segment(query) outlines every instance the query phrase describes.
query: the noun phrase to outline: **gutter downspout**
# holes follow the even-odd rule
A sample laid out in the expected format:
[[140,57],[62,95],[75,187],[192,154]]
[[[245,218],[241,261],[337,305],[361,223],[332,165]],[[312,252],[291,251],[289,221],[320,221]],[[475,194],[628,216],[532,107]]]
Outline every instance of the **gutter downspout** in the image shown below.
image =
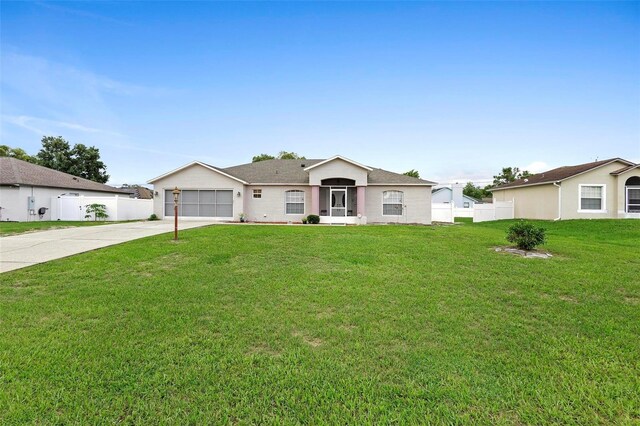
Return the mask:
[[559,182],[553,182],[553,185],[557,187],[558,187],[558,217],[553,220],[556,221],[561,220],[562,203],[561,200],[562,200],[561,196],[562,192],[561,190],[561,186]]

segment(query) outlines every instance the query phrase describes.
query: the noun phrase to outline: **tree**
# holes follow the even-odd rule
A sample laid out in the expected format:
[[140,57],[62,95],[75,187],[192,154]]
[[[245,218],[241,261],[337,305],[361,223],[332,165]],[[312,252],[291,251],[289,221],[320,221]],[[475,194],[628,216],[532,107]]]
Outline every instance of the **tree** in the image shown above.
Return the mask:
[[71,151],[72,164],[68,173],[90,180],[101,183],[107,183],[109,176],[106,172],[106,166],[100,159],[100,154],[98,149],[94,147],[87,147],[83,144],[75,144]]
[[474,185],[472,182],[468,182],[463,189],[463,194],[473,198],[481,200],[483,198],[487,197],[491,197],[490,192],[488,196],[484,188],[482,188]]
[[257,162],[267,160],[275,159],[275,157],[271,155],[267,154],[260,154],[253,157],[252,162]]
[[291,159],[300,159],[302,160],[307,159],[303,156],[300,156],[294,152],[280,151],[277,156],[273,156],[269,154],[260,154],[253,157],[252,162],[257,162],[267,160],[278,159],[282,159],[286,160]]
[[513,182],[513,181],[531,176],[531,174],[527,171],[522,171],[517,167],[506,167],[502,168],[502,172],[494,177],[493,186],[497,186]]
[[93,203],[85,206],[85,213],[86,211],[85,218],[90,220],[92,213],[95,222],[99,219],[105,220],[108,216],[106,209],[106,205],[97,203]]
[[42,148],[36,156],[39,164],[49,168],[101,183],[106,183],[110,177],[106,172],[106,166],[100,159],[99,149],[95,147],[88,147],[83,144],[75,144],[72,149],[68,142],[60,136],[56,137],[48,136],[42,137]]
[[417,170],[413,169],[402,174],[404,175],[416,178],[420,178],[419,172]]
[[72,163],[69,143],[61,137],[44,136],[41,141],[43,146],[36,156],[40,165],[56,170],[69,173]]
[[0,157],[7,157],[14,158],[36,164],[39,162],[36,157],[29,155],[26,151],[21,148],[13,148],[6,145],[0,145]]
[[280,159],[284,160],[293,159],[300,159],[302,160],[307,159],[303,156],[300,156],[296,153],[294,152],[280,151],[277,158]]

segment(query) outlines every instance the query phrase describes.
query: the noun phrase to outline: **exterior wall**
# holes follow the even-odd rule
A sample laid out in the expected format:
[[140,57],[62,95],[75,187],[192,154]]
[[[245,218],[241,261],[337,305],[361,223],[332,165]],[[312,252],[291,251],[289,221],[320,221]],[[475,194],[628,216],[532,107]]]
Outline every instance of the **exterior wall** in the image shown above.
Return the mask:
[[368,177],[367,170],[340,159],[336,159],[317,167],[309,170],[309,185],[321,185],[321,181],[324,179],[333,178],[345,178],[355,180],[355,186],[366,186],[368,182]]
[[[246,188],[247,201],[244,212],[248,220],[252,222],[301,222],[302,218],[311,214],[311,186],[288,186],[284,185],[272,186],[248,185]],[[285,215],[285,193],[289,190],[301,190],[305,192],[305,214]],[[261,189],[263,196],[259,199],[252,198],[253,189]]]
[[[236,197],[237,192],[244,193],[244,186],[242,183],[197,164],[195,164],[166,177],[153,182],[154,190],[158,192],[158,195],[154,197],[154,212],[159,218],[164,218],[164,200],[165,190],[169,189],[173,190],[176,186],[180,189],[220,189],[233,190],[233,214],[234,220],[239,220],[240,213],[244,212],[244,197]],[[198,219],[191,217],[184,217],[185,220]]]
[[[618,217],[619,193],[624,200],[624,191],[618,192],[617,177],[610,174],[610,173],[623,167],[623,163],[614,162],[614,163],[607,165],[572,178],[562,182],[562,219],[585,219],[608,218],[614,218]],[[579,198],[580,194],[579,189],[579,184],[602,184],[606,185],[605,196],[606,208],[606,212],[602,213],[579,212]]]
[[636,168],[629,171],[620,175],[618,175],[617,180],[616,188],[618,196],[617,197],[617,217],[621,218],[630,217],[636,217],[637,213],[628,214],[625,212],[626,208],[626,186],[625,184],[628,179],[635,176],[640,178],[640,168]]
[[[366,189],[366,214],[368,223],[410,223],[431,224],[431,187],[427,186],[401,186],[368,186]],[[387,216],[382,214],[382,210],[383,192],[389,190],[398,190],[404,192],[404,214],[401,216]]]
[[[84,196],[115,197],[116,195],[127,198],[127,194],[121,194],[63,188],[54,188],[33,186],[26,186],[14,187],[2,186],[0,189],[0,201],[2,221],[47,221],[52,220],[52,211],[58,207],[52,204],[51,198],[56,198],[62,194],[77,193]],[[29,214],[28,205],[28,196],[35,196],[35,215]],[[47,212],[40,218],[36,211],[42,207],[48,208]]]
[[547,184],[528,187],[509,189],[497,191],[493,192],[494,201],[509,201],[514,200],[514,217],[519,218],[549,220],[558,218],[558,188],[551,184]]

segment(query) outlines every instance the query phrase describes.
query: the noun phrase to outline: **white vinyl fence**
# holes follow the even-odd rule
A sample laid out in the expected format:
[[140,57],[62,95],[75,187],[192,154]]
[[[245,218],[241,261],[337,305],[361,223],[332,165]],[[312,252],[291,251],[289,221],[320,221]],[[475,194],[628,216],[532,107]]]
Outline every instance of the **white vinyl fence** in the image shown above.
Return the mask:
[[474,208],[459,208],[454,206],[456,205],[453,202],[449,203],[432,203],[432,222],[444,222],[453,223],[455,217],[474,217]]
[[473,222],[479,222],[509,219],[514,219],[514,201],[494,201],[492,204],[476,204],[474,207]]
[[51,202],[51,220],[78,221],[93,220],[93,214],[90,219],[85,219],[86,211],[86,206],[92,204],[102,204],[106,206],[106,212],[108,216],[107,221],[120,221],[142,219],[147,219],[153,212],[153,200],[139,199],[135,199],[127,197],[122,197],[117,196],[68,196],[52,197]]

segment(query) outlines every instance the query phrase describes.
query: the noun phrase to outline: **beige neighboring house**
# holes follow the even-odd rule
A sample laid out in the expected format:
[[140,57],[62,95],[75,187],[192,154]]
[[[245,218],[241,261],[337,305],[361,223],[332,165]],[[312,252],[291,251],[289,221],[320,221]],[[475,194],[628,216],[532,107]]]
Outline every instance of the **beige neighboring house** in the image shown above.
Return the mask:
[[126,191],[106,185],[10,157],[0,157],[0,221],[23,221],[50,220],[58,218],[55,213],[58,206],[51,201],[62,196],[113,196],[128,197],[129,195]]
[[640,218],[640,165],[620,158],[614,158],[572,166],[564,166],[496,187],[491,190],[495,201],[514,201],[514,218],[542,219],[551,220],[574,219],[621,218]]
[[340,156],[335,156],[328,159],[296,160],[268,160],[222,168],[196,161],[152,179],[147,183],[154,184],[154,213],[162,218],[174,217],[173,189],[177,187],[181,190],[178,216],[184,218],[202,218],[226,221],[239,221],[241,213],[250,222],[274,222],[278,223],[301,222],[304,217],[311,214],[319,215],[322,223],[362,224],[369,223],[431,223],[431,189],[436,183],[364,165]]

